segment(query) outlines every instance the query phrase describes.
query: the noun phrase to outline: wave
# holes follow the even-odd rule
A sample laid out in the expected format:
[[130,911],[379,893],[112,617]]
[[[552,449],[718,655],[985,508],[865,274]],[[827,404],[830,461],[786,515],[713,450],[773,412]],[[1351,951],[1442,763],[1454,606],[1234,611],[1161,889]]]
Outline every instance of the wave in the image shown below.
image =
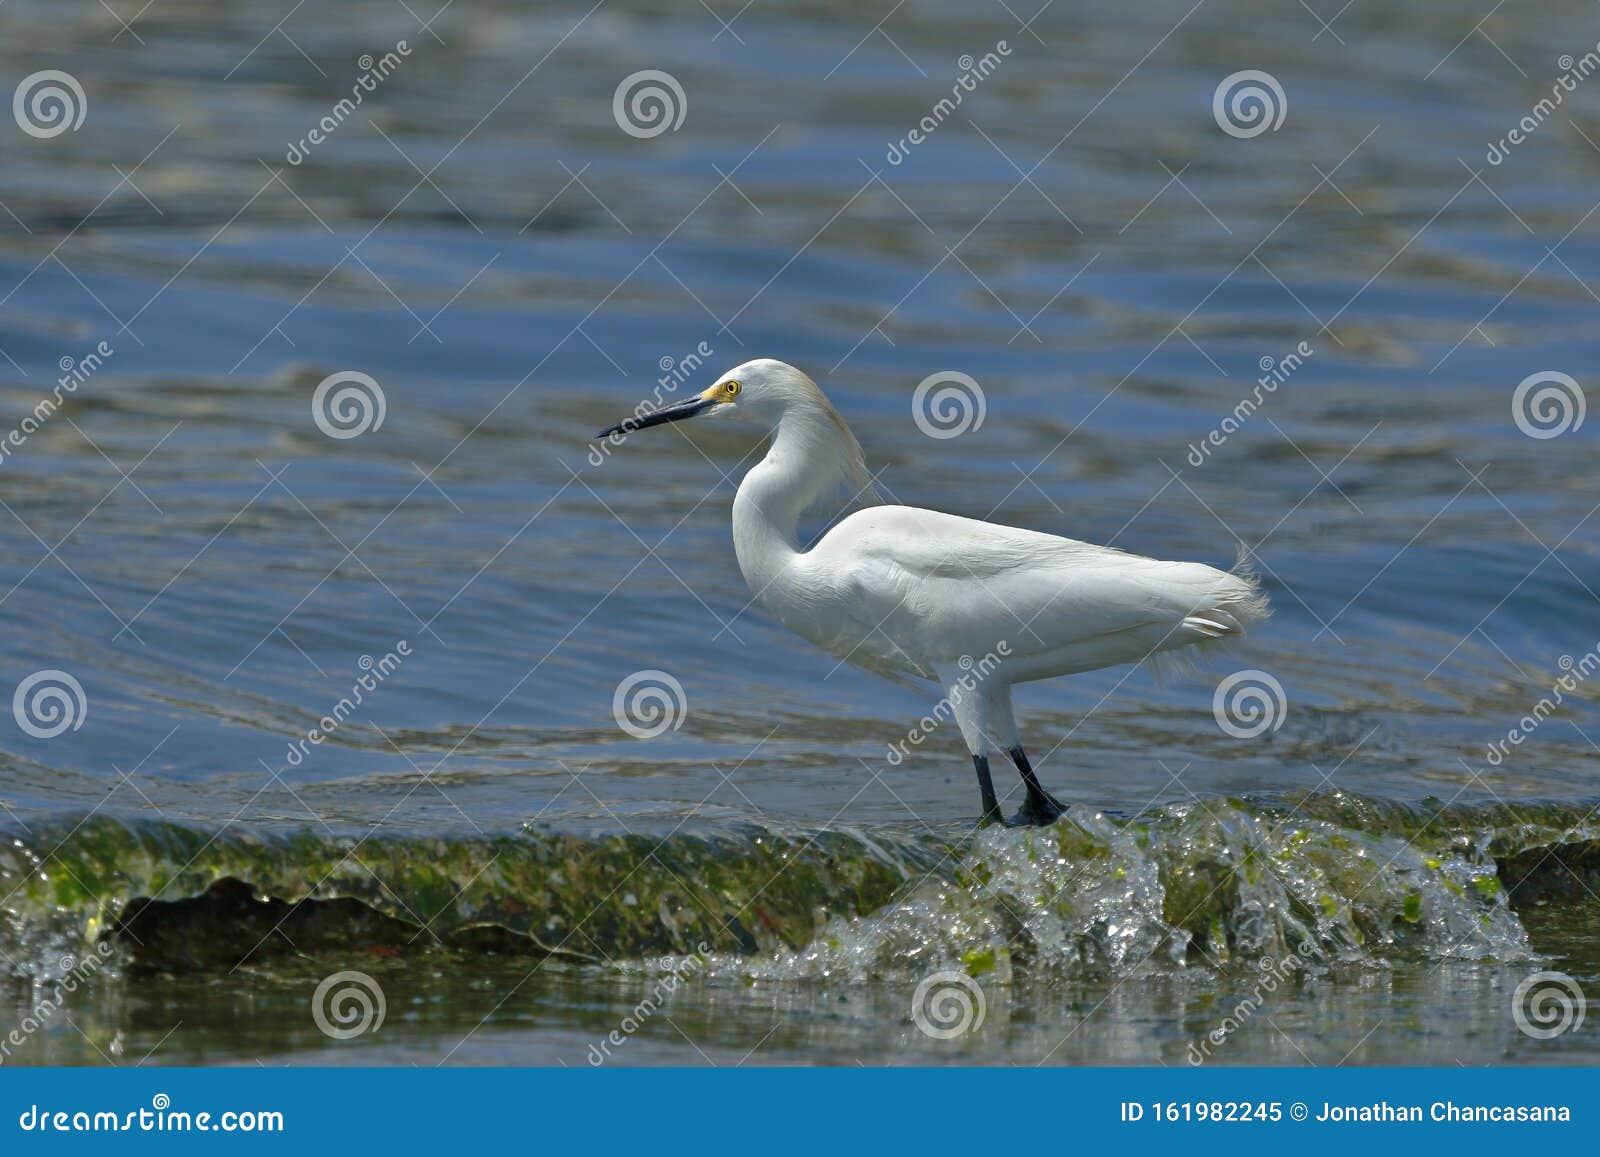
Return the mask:
[[1275,957],[1313,967],[1413,959],[1520,960],[1535,956],[1517,909],[1586,896],[1600,870],[1600,829],[1593,805],[1575,800],[1470,806],[1398,802],[1332,792],[1302,796],[1196,799],[1125,819],[1075,808],[1050,829],[896,829],[787,826],[768,817],[663,812],[638,818],[635,832],[530,828],[500,835],[366,838],[308,831],[214,833],[174,823],[126,822],[103,816],[39,827],[0,846],[0,884],[6,891],[0,953],[16,976],[48,981],[56,964],[100,940],[114,943],[130,971],[226,969],[287,954],[436,951],[521,954],[595,964],[654,962],[661,956],[703,955],[713,971],[778,978],[921,976],[937,966],[1014,976],[1128,975]]

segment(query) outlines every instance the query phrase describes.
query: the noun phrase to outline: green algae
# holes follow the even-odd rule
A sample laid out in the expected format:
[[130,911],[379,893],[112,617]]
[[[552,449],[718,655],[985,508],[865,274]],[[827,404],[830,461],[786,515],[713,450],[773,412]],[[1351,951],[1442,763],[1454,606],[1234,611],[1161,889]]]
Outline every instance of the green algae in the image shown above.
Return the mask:
[[[261,903],[311,944],[272,931],[267,940],[286,953],[362,943],[397,951],[444,947],[470,952],[513,952],[599,963],[705,953],[760,970],[877,975],[939,963],[1005,979],[1015,971],[1083,973],[1292,955],[1306,962],[1374,961],[1399,956],[1513,958],[1530,951],[1514,910],[1521,904],[1559,900],[1600,877],[1600,835],[1586,803],[1545,802],[1447,807],[1433,800],[1410,804],[1331,792],[1303,796],[1214,799],[1164,807],[1127,820],[1073,810],[1052,828],[907,833],[846,828],[796,829],[751,822],[653,834],[583,834],[535,829],[493,835],[359,838],[305,830],[273,834],[232,829],[217,835],[171,823],[124,823],[101,816],[0,844],[0,884],[7,895],[0,944],[13,959],[38,958],[41,946],[81,943],[118,928],[137,899],[145,922],[181,919],[165,906],[204,895],[221,879],[241,880],[251,903],[182,909],[188,939],[210,935],[227,958],[227,912],[240,941],[260,932]],[[162,967],[185,953],[144,949]]]

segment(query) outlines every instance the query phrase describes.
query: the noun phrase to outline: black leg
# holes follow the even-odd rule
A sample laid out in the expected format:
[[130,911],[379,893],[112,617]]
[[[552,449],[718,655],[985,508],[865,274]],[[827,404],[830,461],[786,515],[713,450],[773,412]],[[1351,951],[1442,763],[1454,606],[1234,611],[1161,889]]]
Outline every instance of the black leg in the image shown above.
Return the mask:
[[982,798],[984,823],[1003,822],[1003,817],[994,790],[987,755],[973,755],[973,759]]
[[1043,789],[1023,749],[1018,746],[1011,749],[1008,753],[1019,770],[1027,792],[1027,799],[1016,817],[1019,822],[1043,826],[1054,822],[1066,810],[1063,805]]

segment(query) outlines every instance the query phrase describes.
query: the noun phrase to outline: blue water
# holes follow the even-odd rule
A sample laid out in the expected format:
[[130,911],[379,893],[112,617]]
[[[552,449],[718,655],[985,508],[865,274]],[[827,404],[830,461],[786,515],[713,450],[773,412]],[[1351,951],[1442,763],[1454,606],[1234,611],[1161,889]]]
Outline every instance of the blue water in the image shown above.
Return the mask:
[[[1532,373],[1563,372],[1590,389],[1600,297],[1600,82],[1584,82],[1497,165],[1485,157],[1600,35],[1594,6],[1567,1],[1488,17],[1472,4],[1346,9],[1326,32],[1302,5],[1049,5],[1026,27],[1003,6],[760,3],[744,11],[673,5],[451,3],[438,12],[371,0],[320,10],[161,1],[123,30],[105,8],[13,0],[0,11],[0,80],[60,67],[80,81],[88,104],[81,128],[42,140],[0,122],[0,425],[10,430],[102,341],[112,352],[57,413],[0,460],[0,691],[52,669],[81,684],[80,726],[48,739],[0,726],[0,828],[94,814],[217,830],[465,834],[724,809],[797,823],[944,824],[976,813],[970,765],[954,731],[937,733],[898,767],[884,757],[934,698],[837,664],[751,607],[728,538],[731,495],[758,443],[730,424],[641,435],[595,464],[588,436],[649,395],[666,367],[709,348],[694,388],[749,356],[781,357],[811,372],[852,426],[893,498],[1170,557],[1231,566],[1241,542],[1255,553],[1276,617],[1198,678],[1164,685],[1121,668],[1022,689],[1018,707],[1043,780],[1064,799],[1128,815],[1163,802],[1301,787],[1467,802],[1595,795],[1597,685],[1583,683],[1496,766],[1485,755],[1599,639],[1594,419],[1551,439],[1526,436],[1513,419],[1513,391]],[[1224,734],[1211,711],[1216,680],[1243,667],[1268,671],[1286,691],[1281,727],[1254,740]],[[970,374],[987,401],[982,425],[950,440],[929,439],[912,420],[913,389],[936,370]],[[620,79],[643,68],[670,71],[686,97],[681,127],[644,140],[620,130],[611,103]],[[1286,93],[1283,125],[1248,139],[1220,131],[1211,98],[1223,76],[1266,69]],[[612,715],[617,685],[643,668],[668,671],[685,693],[680,729],[638,741]],[[386,399],[382,426],[345,440],[313,422],[313,390],[339,370],[370,375]],[[299,165],[285,154],[400,39],[410,53]],[[1275,363],[1304,343],[1313,353],[1199,466],[1189,456]],[[899,164],[887,153],[1000,40],[1008,54]],[[323,744],[291,748],[402,640],[408,653]]]

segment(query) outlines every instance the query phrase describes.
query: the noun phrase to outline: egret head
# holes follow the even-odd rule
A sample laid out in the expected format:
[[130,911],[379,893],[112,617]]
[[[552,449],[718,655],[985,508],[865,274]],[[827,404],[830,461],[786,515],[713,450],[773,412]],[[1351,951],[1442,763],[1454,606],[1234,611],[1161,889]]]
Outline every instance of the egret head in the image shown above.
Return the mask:
[[642,409],[634,415],[599,432],[596,438],[606,438],[661,424],[703,415],[739,416],[774,430],[790,409],[805,407],[833,412],[820,390],[804,373],[786,363],[772,359],[756,359],[737,366],[718,377],[711,386],[681,402],[649,410]]
[[757,359],[743,363],[718,377],[711,386],[681,402],[652,409],[642,404],[630,417],[597,433],[596,439],[619,437],[647,427],[704,415],[737,416],[762,427],[775,440],[770,456],[778,453],[778,444],[783,441],[789,454],[805,461],[808,474],[807,494],[821,495],[837,482],[850,492],[853,501],[876,500],[876,492],[859,443],[818,387],[806,374],[786,363],[772,359]]

